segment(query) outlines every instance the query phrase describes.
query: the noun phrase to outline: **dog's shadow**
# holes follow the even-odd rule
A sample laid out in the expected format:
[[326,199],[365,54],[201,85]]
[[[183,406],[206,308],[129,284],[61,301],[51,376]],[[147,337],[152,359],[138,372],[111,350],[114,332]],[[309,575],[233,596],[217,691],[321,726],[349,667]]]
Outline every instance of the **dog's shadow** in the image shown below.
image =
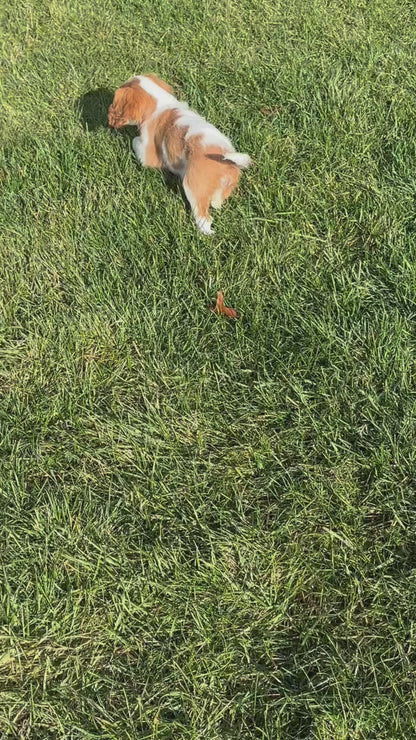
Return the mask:
[[[108,128],[108,110],[115,94],[107,88],[99,88],[90,91],[77,99],[76,106],[83,128],[87,131],[96,131],[103,128]],[[133,126],[127,126],[122,129],[116,131],[115,129],[107,129],[115,136],[129,138],[131,141],[137,134],[137,128]]]
[[89,131],[94,131],[100,128],[107,127],[108,123],[108,110],[113,98],[113,94],[108,88],[99,88],[90,91],[80,97],[77,101],[77,106],[82,124],[85,129]]
[[[114,93],[107,88],[99,88],[90,91],[80,97],[77,101],[77,107],[83,127],[86,131],[96,131],[100,129],[108,127],[108,110],[113,99]],[[180,179],[166,170],[161,170],[167,190],[177,195],[181,196],[188,210],[189,205],[181,185]],[[113,136],[121,136],[130,140],[130,147],[134,137],[138,135],[138,129],[134,126],[127,126],[122,129],[117,131],[113,130]]]
[[190,212],[191,210],[189,202],[186,197],[183,188],[180,178],[167,170],[161,170],[162,173],[166,189],[170,192],[181,197],[187,211]]

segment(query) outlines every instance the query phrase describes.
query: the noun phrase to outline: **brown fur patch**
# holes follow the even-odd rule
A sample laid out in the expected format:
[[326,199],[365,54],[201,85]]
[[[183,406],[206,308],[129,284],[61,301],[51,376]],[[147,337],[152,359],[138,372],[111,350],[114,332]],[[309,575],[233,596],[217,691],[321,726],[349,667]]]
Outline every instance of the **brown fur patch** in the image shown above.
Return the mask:
[[127,125],[140,125],[145,120],[150,117],[156,108],[156,102],[153,97],[143,90],[137,79],[132,79],[123,84],[115,93],[113,102],[109,109],[109,125],[115,128],[120,128]]
[[179,114],[177,110],[168,110],[160,115],[157,119],[155,131],[155,140],[157,149],[162,152],[162,144],[164,145],[165,151],[168,158],[174,168],[178,168],[183,160],[187,158],[187,143],[185,138],[187,130],[185,127],[178,127],[175,125]]
[[[197,212],[200,217],[208,218],[211,202],[217,198],[219,192],[221,195],[221,199],[226,200],[237,186],[241,174],[239,168],[234,165],[223,161],[219,162],[214,159],[209,159],[205,150],[201,146],[198,152],[194,151],[188,161],[188,165],[187,172],[184,179],[184,183],[188,188],[192,194],[196,207]],[[211,154],[218,155],[218,152],[211,152]]]

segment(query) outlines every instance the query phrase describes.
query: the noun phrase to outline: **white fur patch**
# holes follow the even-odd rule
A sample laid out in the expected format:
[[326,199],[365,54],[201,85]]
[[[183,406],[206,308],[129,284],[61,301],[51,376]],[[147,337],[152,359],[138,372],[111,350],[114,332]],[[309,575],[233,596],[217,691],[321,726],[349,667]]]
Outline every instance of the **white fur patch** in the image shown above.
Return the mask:
[[164,140],[162,143],[162,156],[163,162],[168,168],[172,165],[171,164],[167,154],[166,146]]
[[186,139],[196,136],[202,136],[205,146],[217,146],[233,152],[234,150],[230,140],[215,127],[204,119],[199,115],[191,110],[185,109],[180,115],[175,124],[180,127],[187,127]]
[[184,183],[183,182],[183,186],[185,194],[191,207],[193,213],[196,218],[198,214],[197,207],[197,205],[195,199],[192,192],[188,186]]
[[195,221],[197,222],[196,223],[197,227],[200,232],[206,235],[212,235],[213,233],[211,226],[212,221],[208,218],[200,218]]
[[138,136],[133,139],[132,146],[135,155],[138,160],[142,165],[146,166],[146,155],[148,143],[148,138],[147,125],[142,125],[140,136]]
[[155,82],[149,78],[143,75],[141,75],[136,78],[139,80],[141,87],[155,99],[158,107],[174,107],[177,103],[177,99],[172,95],[166,91]]
[[229,152],[224,155],[223,159],[227,161],[231,161],[239,167],[243,169],[248,168],[251,164],[251,160],[248,154],[242,153],[235,153],[237,152],[229,153]]
[[220,188],[216,191],[215,191],[213,195],[211,200],[211,204],[214,209],[220,209],[223,202],[223,193],[222,188]]

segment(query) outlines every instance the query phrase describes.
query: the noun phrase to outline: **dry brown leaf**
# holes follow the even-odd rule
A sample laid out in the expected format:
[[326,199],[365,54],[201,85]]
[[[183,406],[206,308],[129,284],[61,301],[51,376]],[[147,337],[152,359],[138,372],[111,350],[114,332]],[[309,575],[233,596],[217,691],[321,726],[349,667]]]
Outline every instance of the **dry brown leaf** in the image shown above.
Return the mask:
[[238,318],[238,314],[236,310],[232,308],[225,305],[224,300],[224,296],[222,291],[218,291],[217,296],[216,305],[210,309],[215,313],[219,315],[224,315],[229,318],[236,319]]
[[264,115],[270,117],[274,117],[278,115],[282,112],[282,110],[281,106],[276,106],[274,107],[262,107],[260,108],[260,112]]

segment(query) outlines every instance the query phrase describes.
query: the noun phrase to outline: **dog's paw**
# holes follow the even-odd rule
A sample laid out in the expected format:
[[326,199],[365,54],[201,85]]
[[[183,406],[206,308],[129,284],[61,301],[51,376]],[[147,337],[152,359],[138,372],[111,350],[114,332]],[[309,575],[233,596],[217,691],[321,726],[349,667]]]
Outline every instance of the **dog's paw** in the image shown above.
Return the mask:
[[132,144],[132,150],[134,155],[138,161],[142,164],[144,164],[145,160],[145,153],[141,139],[138,135],[133,139]]
[[211,225],[211,219],[207,218],[199,218],[197,222],[197,227],[199,231],[205,235],[213,235],[213,231]]

